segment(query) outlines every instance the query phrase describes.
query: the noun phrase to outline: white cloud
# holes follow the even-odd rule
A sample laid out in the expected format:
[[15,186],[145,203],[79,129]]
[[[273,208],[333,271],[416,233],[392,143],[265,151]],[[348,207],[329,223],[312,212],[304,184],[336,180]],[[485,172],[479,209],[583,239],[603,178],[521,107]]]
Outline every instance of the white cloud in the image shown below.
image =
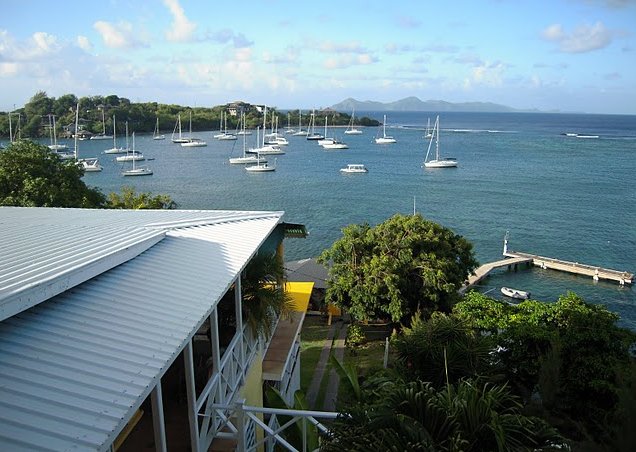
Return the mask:
[[196,23],[192,22],[186,17],[185,13],[178,0],[164,0],[164,3],[169,10],[173,18],[170,29],[166,32],[166,37],[169,41],[180,42],[185,42],[191,40],[193,37],[194,32],[197,26]]
[[234,48],[252,47],[253,43],[244,34],[240,33],[236,33],[229,29],[224,29],[214,32],[208,32],[203,39],[217,42],[221,44],[225,44],[231,41]]
[[319,50],[326,53],[355,53],[362,54],[368,52],[359,42],[355,41],[340,43],[336,43],[329,41],[321,43],[318,47]]
[[300,52],[298,48],[293,46],[288,46],[282,54],[274,55],[269,52],[264,52],[262,56],[263,62],[270,64],[293,64],[298,62],[300,56]]
[[80,35],[76,39],[77,46],[83,50],[87,52],[91,51],[93,46],[88,38]]
[[500,62],[495,62],[493,63],[486,63],[473,68],[471,72],[471,76],[464,81],[464,88],[469,89],[475,86],[482,86],[497,87],[502,85],[503,81],[503,75],[507,66]]
[[5,62],[0,62],[0,77],[12,76],[17,75],[17,74],[19,70],[19,66],[17,63]]
[[349,67],[357,65],[367,65],[372,64],[378,61],[377,58],[369,54],[363,54],[359,55],[343,55],[336,57],[331,57],[326,59],[323,64],[323,67],[327,69],[340,69]]
[[566,53],[582,53],[600,49],[606,47],[611,43],[613,35],[611,31],[606,29],[602,22],[597,22],[593,25],[582,25],[576,28],[570,33],[566,33],[560,24],[554,24],[549,26],[543,30],[542,35],[545,39],[559,44],[559,50]]
[[116,24],[103,21],[98,21],[93,24],[94,29],[99,32],[106,46],[112,48],[131,48],[141,46],[141,41],[136,38],[131,24],[123,21]]

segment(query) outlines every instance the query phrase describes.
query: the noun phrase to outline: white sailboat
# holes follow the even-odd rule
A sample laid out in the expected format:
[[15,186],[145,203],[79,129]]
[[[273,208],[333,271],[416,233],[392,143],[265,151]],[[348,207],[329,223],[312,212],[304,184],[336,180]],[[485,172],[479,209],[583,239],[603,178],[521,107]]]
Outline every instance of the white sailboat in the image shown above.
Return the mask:
[[[229,161],[230,164],[257,164],[262,161],[259,154],[255,155],[247,155],[246,146],[246,134],[242,134],[243,136],[243,153],[242,157],[238,157],[230,158]],[[241,117],[242,126],[242,130],[245,131],[245,114],[243,113]],[[258,134],[258,128],[257,131]],[[266,160],[263,161],[266,162]]]
[[178,117],[171,137],[171,141],[174,143],[184,143],[189,142],[187,138],[183,137],[182,132],[182,127],[180,114],[179,112]]
[[340,172],[345,173],[353,173],[351,174],[360,173],[367,173],[368,171],[364,164],[347,164],[347,166],[343,168],[340,169]]
[[327,137],[328,133],[328,120],[327,116],[325,116],[324,135],[322,139],[317,140],[317,141],[320,146],[324,146],[324,145],[333,143],[334,139],[335,138],[331,138]]
[[[424,164],[424,168],[448,168],[457,167],[457,160],[453,158],[441,158],[439,151],[439,116],[437,116],[435,123],[432,130],[427,152],[425,157]],[[435,152],[434,159],[432,155],[430,160],[429,157],[431,155],[431,151],[433,140],[435,140]]]
[[159,133],[159,119],[157,116],[156,120],[155,131],[154,129],[153,136],[153,140],[163,140],[165,139],[165,135]]
[[117,147],[116,132],[116,119],[114,114],[113,117],[113,147],[104,151],[105,154],[122,154],[127,152],[128,144],[125,149],[121,147]]
[[275,171],[276,168],[274,164],[274,166],[270,166],[267,162],[260,159],[260,154],[256,154],[258,155],[258,161],[256,165],[251,166],[247,166],[246,165],[245,170],[249,172],[270,172]]
[[246,152],[254,154],[265,155],[280,155],[285,153],[278,144],[265,144],[265,133],[267,113],[267,108],[265,105],[264,109],[263,122],[263,137],[259,147],[258,134],[258,129],[257,132],[257,147],[247,150]]
[[70,153],[59,152],[68,150],[68,146],[66,144],[62,144],[57,142],[56,130],[56,126],[55,115],[49,114],[49,120],[50,136],[51,144],[47,146],[51,150],[55,152],[63,158]]
[[[120,173],[124,176],[139,176],[152,175],[153,171],[145,165],[140,167],[136,166],[136,159],[132,159],[132,165],[131,169],[124,170]],[[135,147],[135,132],[133,132],[132,137],[133,147],[133,151]]]
[[315,132],[315,113],[312,111],[310,118],[309,128],[309,132],[306,137],[307,140],[320,140],[324,138],[324,136],[320,135],[321,134]]
[[264,143],[267,145],[274,145],[285,146],[289,144],[288,140],[282,135],[278,133],[278,115],[273,119],[272,132],[265,135],[265,139]]
[[379,136],[375,138],[375,143],[378,144],[392,144],[397,142],[397,140],[391,136],[386,135],[386,115],[384,115],[383,122],[383,129],[382,127],[383,134],[381,137]]
[[362,131],[356,128],[355,128],[354,124],[355,110],[352,110],[352,113],[350,121],[348,126],[344,133],[344,134],[353,135],[357,135],[362,134]]
[[302,112],[299,108],[299,114],[298,131],[297,131],[292,134],[294,136],[306,136],[308,135],[308,131],[307,130],[303,130],[301,124]]
[[145,160],[145,158],[141,152],[139,152],[135,149],[134,136],[134,131],[133,134],[133,144],[132,149],[129,148],[128,143],[128,122],[126,122],[126,155],[116,157],[115,159],[117,162],[121,162],[140,161]]
[[237,135],[230,133],[228,133],[227,128],[227,115],[224,111],[223,113],[224,125],[222,133],[214,136],[219,140],[226,141],[232,141],[237,140]]
[[[102,171],[102,167],[99,163],[97,158],[79,159],[79,146],[78,142],[79,138],[78,134],[75,134],[74,143],[74,157],[77,163],[80,164],[85,172],[98,172]],[[75,128],[77,130],[79,123],[79,102],[76,108]]]
[[185,142],[180,143],[182,147],[203,147],[207,146],[207,144],[203,139],[197,138],[193,138],[192,135],[192,113],[190,110],[189,127],[189,138],[187,138]]
[[432,130],[430,124],[430,116],[427,120],[427,124],[426,128],[425,137],[426,138],[430,139],[432,136]]
[[100,134],[93,135],[89,138],[92,140],[99,140],[110,139],[113,137],[109,135],[106,135],[105,130],[105,117],[104,108],[101,108],[102,116],[102,133]]

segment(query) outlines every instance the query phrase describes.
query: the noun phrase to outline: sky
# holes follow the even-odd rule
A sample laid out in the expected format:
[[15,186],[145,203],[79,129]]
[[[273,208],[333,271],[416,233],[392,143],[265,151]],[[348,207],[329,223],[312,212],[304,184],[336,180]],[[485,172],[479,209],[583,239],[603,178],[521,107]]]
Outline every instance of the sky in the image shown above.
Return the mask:
[[98,2],[78,1],[23,0],[2,2],[0,17],[0,111],[22,107],[37,91],[45,91],[51,98],[71,93],[78,96],[117,95],[135,102],[156,102],[189,106],[213,106],[240,100],[255,104],[266,104],[282,109],[328,107],[350,97],[362,101],[390,102],[414,95],[422,100],[442,100],[450,102],[492,102],[520,109],[615,114],[636,114],[636,0],[423,0],[382,2],[373,0],[320,1],[254,0],[231,1],[167,0],[105,0]]

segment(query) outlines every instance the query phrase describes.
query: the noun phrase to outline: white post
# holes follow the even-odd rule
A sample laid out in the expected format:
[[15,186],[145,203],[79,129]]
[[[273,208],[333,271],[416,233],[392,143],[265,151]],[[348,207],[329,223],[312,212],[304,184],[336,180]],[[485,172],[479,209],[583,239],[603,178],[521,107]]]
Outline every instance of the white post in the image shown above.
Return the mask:
[[159,381],[151,393],[151,399],[155,445],[155,451],[166,452],[167,448],[165,429],[164,411],[163,407],[162,396],[161,379]]
[[[242,295],[241,274],[236,278],[235,285],[235,306],[236,326],[237,334],[243,334],[242,304]],[[245,342],[243,338],[239,343],[239,352],[241,367],[245,366]],[[242,374],[241,378],[244,376]]]
[[389,345],[389,337],[385,338],[385,347],[383,363],[383,367],[386,369],[388,366]]
[[504,238],[503,253],[503,254],[505,257],[508,253],[508,238],[509,234],[507,230]]
[[237,450],[242,451],[246,450],[246,437],[244,405],[245,400],[242,399],[237,401],[235,405],[236,425],[237,431]]
[[184,349],[185,371],[186,386],[188,409],[188,415],[190,427],[190,431],[191,451],[195,452],[199,452],[199,432],[196,408],[196,399],[195,384],[193,360],[192,340],[190,340]]

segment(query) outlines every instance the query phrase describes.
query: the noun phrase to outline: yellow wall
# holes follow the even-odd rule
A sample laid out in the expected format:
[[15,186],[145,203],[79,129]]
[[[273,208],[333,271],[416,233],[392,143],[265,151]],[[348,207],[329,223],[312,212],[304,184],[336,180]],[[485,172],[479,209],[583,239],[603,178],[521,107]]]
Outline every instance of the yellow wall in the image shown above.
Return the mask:
[[301,312],[305,312],[307,309],[309,301],[314,284],[313,282],[287,282],[285,287],[285,291],[291,296],[292,300],[292,310]]
[[[245,404],[250,406],[263,407],[263,389],[262,368],[263,352],[259,350],[245,378],[245,383],[239,392],[241,398],[245,399]],[[263,439],[263,432],[261,428],[256,428],[256,441],[258,442]],[[262,422],[263,419],[263,415],[259,413],[257,415]],[[262,447],[258,449],[262,451]]]

